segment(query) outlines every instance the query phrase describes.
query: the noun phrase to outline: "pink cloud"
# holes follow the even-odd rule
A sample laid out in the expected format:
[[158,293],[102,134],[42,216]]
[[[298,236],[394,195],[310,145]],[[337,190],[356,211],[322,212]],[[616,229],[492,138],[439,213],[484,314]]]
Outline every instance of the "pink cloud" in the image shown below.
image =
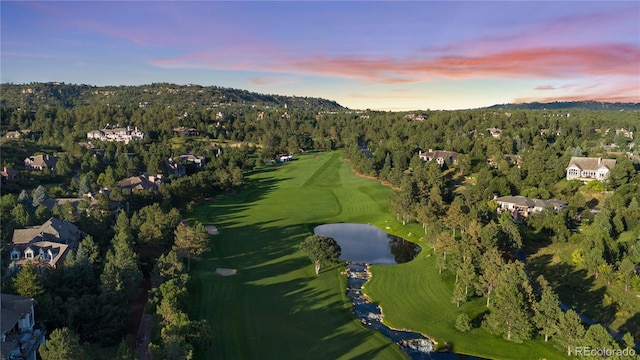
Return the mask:
[[556,48],[517,49],[479,56],[445,56],[429,59],[414,57],[400,59],[388,57],[369,58],[363,57],[331,57],[320,55],[303,58],[292,58],[273,53],[263,57],[250,56],[237,58],[233,52],[210,54],[204,53],[191,56],[157,59],[151,61],[154,65],[172,68],[203,68],[291,73],[365,80],[384,84],[428,82],[439,78],[462,79],[510,78],[530,79],[567,78],[579,76],[621,75],[630,76],[640,76],[640,46],[625,44],[602,45]]
[[595,84],[577,85],[571,85],[563,86],[562,89],[567,89],[563,95],[549,96],[536,96],[516,98],[512,102],[519,103],[533,102],[572,101],[586,101],[591,100],[609,102],[625,102],[640,103],[640,82],[631,80],[624,82],[607,82]]
[[295,82],[292,79],[288,78],[276,78],[256,77],[252,77],[248,79],[253,85],[258,86],[274,86],[276,85],[291,84]]
[[537,86],[533,89],[538,90],[555,90],[556,88],[555,86],[551,85],[539,85],[541,86]]

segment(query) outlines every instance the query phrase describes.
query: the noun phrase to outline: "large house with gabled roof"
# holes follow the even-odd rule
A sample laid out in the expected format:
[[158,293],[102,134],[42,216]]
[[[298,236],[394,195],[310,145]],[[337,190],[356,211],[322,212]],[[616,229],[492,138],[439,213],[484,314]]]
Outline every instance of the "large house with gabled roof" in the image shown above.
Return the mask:
[[73,224],[69,222],[52,217],[40,226],[35,226],[23,229],[15,229],[13,235],[12,244],[8,247],[9,259],[12,266],[22,266],[30,261],[35,267],[40,275],[43,269],[52,268],[57,268],[62,265],[67,255],[70,250],[77,250],[80,242],[86,235]]
[[616,159],[608,159],[589,157],[572,157],[566,169],[566,180],[577,180],[588,181],[595,180],[604,181],[608,176],[610,171],[616,164]]
[[564,201],[555,199],[544,200],[525,197],[523,196],[504,196],[502,197],[497,197],[493,200],[498,204],[498,212],[509,211],[514,219],[516,221],[520,221],[524,218],[528,217],[531,213],[541,211],[546,208],[552,209],[556,213],[566,208],[568,203]]

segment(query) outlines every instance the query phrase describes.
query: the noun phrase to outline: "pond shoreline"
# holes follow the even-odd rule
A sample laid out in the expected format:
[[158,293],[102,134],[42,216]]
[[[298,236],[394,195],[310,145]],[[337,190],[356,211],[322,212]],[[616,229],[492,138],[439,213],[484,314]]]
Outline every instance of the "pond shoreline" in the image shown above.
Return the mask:
[[369,264],[361,263],[347,262],[346,267],[346,272],[348,280],[347,290],[347,296],[351,301],[353,306],[352,311],[364,326],[370,329],[378,331],[393,341],[413,360],[444,358],[442,355],[454,355],[452,354],[439,353],[435,351],[435,341],[424,334],[404,329],[395,329],[383,324],[383,313],[381,307],[372,303],[363,290],[363,286],[372,276],[369,268]]

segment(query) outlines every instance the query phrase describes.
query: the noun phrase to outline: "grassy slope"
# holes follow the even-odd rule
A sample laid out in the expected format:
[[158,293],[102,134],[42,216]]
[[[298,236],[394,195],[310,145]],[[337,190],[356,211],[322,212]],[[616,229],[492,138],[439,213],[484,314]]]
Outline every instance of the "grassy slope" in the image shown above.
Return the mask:
[[[326,270],[316,278],[309,260],[297,251],[297,246],[312,230],[315,225],[330,222],[348,222],[371,223],[389,232],[425,245],[419,238],[421,227],[417,224],[402,226],[389,214],[387,200],[391,190],[373,181],[357,177],[351,173],[348,164],[340,160],[341,152],[304,155],[293,163],[252,175],[246,190],[229,199],[201,204],[191,218],[219,226],[220,234],[214,238],[212,252],[192,270],[193,282],[192,291],[194,304],[202,304],[199,315],[209,321],[215,329],[215,345],[204,358],[298,358],[302,355],[321,358],[400,358],[404,355],[385,338],[362,327],[348,310],[351,306],[344,294],[345,280],[339,273],[341,268]],[[474,315],[483,310],[481,298],[458,309],[449,302],[451,294],[450,282],[442,282],[426,251],[413,262],[397,266],[374,266],[374,277],[366,290],[383,307],[386,322],[395,327],[415,329],[442,341],[452,341],[457,352],[509,359],[562,358],[562,354],[539,341],[516,345],[494,337],[479,329],[462,335],[452,328],[459,310]],[[238,269],[238,275],[226,278],[215,275],[215,267],[229,267]]]
[[[342,178],[345,172],[339,153],[305,156],[300,160],[273,171],[252,175],[248,189],[231,198],[204,204],[196,209],[193,218],[219,226],[220,235],[214,237],[213,250],[206,260],[200,262],[192,272],[194,303],[202,304],[199,315],[213,324],[215,335],[214,347],[202,358],[224,358],[228,359],[293,358],[402,358],[403,354],[398,347],[379,334],[366,329],[350,314],[350,304],[344,293],[346,279],[340,275],[341,267],[325,270],[319,277],[314,275],[310,261],[297,251],[298,243],[311,232],[314,223],[329,221],[360,221],[368,214],[378,214],[385,201],[385,187],[350,176],[344,184]],[[221,277],[214,274],[216,267],[229,267],[238,269],[238,276]],[[353,186],[362,186],[366,188],[364,192],[354,192],[348,198],[342,195],[336,196],[333,191],[344,192]],[[380,200],[374,202],[370,196]]]

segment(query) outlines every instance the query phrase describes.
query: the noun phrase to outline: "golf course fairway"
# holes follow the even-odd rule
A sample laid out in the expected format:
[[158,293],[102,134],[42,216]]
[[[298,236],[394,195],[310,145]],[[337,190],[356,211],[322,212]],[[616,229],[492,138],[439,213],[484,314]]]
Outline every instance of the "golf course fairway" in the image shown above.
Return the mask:
[[[401,359],[406,357],[399,347],[383,336],[362,326],[351,312],[351,305],[345,293],[346,279],[343,266],[322,269],[319,276],[315,275],[311,261],[298,250],[299,243],[313,233],[314,225],[342,222],[373,224],[385,231],[418,243],[425,249],[417,258],[407,264],[373,267],[373,281],[365,289],[385,311],[385,322],[392,326],[410,328],[435,338],[438,342],[451,341],[456,352],[502,358],[522,359],[563,358],[562,354],[540,341],[529,341],[524,344],[514,344],[493,336],[479,328],[465,334],[459,333],[453,328],[456,316],[463,310],[472,316],[483,311],[483,300],[469,302],[457,309],[450,301],[452,284],[449,278],[439,276],[425,240],[419,240],[422,229],[419,224],[402,225],[390,214],[387,199],[393,190],[374,181],[354,175],[341,151],[301,154],[294,161],[260,170],[248,176],[244,190],[197,205],[187,218],[218,227],[219,234],[211,236],[211,251],[192,266],[189,292],[194,312],[192,318],[207,319],[214,331],[213,345],[200,359]],[[235,275],[223,276],[215,271],[219,268],[236,269]]]

